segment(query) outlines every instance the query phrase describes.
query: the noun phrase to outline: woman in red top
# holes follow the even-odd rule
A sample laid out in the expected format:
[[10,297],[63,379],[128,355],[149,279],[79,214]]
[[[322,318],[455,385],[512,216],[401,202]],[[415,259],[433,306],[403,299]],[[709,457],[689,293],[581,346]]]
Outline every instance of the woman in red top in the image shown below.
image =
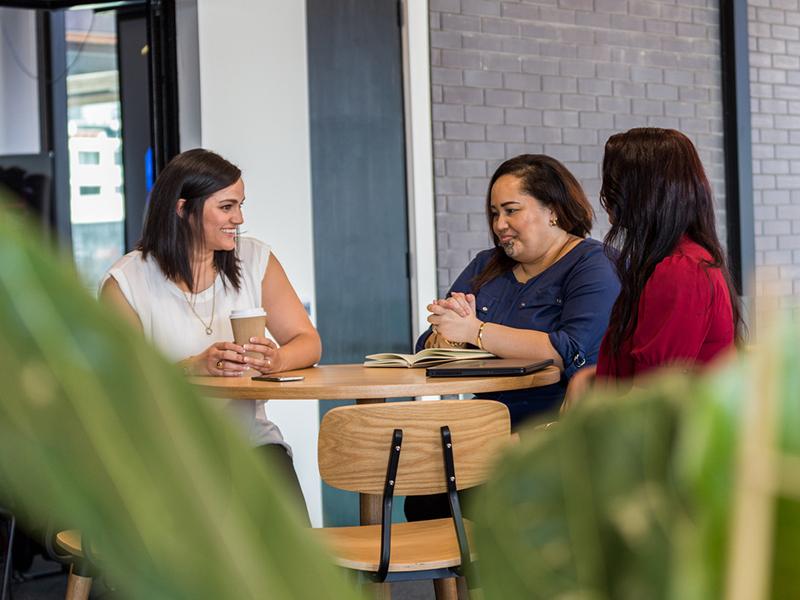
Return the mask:
[[[673,364],[704,365],[734,345],[739,336],[741,321],[738,297],[732,285],[724,254],[716,233],[714,207],[711,188],[694,145],[686,136],[676,130],[641,128],[612,136],[605,145],[601,202],[609,216],[611,228],[605,239],[607,247],[618,250],[615,263],[621,284],[621,291],[612,310],[608,329],[601,344],[596,371],[597,376],[609,380],[631,379],[661,366]],[[567,395],[566,406],[582,393],[594,374],[592,369],[579,374]]]

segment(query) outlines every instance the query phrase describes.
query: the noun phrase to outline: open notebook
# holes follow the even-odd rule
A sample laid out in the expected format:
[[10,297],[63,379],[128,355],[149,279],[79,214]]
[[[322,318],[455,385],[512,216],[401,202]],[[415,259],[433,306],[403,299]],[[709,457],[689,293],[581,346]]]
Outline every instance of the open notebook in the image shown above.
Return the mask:
[[370,367],[429,367],[435,365],[457,361],[486,358],[494,358],[494,355],[488,352],[476,349],[446,348],[427,348],[415,354],[385,353],[367,355],[363,366]]

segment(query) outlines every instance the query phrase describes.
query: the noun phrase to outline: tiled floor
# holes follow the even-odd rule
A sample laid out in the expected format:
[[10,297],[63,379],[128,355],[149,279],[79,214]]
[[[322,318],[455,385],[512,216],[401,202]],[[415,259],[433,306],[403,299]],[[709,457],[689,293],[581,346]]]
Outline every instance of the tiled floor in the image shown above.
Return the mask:
[[[13,584],[12,589],[12,594],[9,600],[63,600],[66,589],[66,574]],[[393,584],[392,600],[433,600],[434,596],[432,583],[427,581],[407,582]],[[95,586],[91,598],[95,600],[114,600],[114,594],[104,589],[99,589]]]
[[433,600],[434,596],[433,585],[431,581],[420,581],[418,582],[406,582],[393,584],[392,595],[393,600]]

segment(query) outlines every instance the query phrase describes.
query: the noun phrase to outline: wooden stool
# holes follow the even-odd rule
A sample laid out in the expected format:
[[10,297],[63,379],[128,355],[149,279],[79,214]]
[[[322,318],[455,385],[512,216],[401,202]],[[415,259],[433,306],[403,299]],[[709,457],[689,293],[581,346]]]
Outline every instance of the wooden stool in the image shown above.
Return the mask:
[[92,586],[92,576],[81,543],[81,533],[76,530],[67,530],[56,533],[55,540],[58,549],[69,555],[70,569],[65,600],[87,600]]

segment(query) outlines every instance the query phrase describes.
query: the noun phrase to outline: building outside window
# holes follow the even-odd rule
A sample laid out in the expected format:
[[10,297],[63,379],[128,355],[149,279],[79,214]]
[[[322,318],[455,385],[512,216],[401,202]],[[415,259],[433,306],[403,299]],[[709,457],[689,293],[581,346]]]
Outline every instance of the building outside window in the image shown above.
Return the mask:
[[70,207],[74,258],[79,272],[88,288],[95,291],[104,272],[125,250],[122,148],[116,25],[113,13],[95,13],[91,10],[66,11],[67,63],[69,67],[67,79],[69,156],[70,168]]

